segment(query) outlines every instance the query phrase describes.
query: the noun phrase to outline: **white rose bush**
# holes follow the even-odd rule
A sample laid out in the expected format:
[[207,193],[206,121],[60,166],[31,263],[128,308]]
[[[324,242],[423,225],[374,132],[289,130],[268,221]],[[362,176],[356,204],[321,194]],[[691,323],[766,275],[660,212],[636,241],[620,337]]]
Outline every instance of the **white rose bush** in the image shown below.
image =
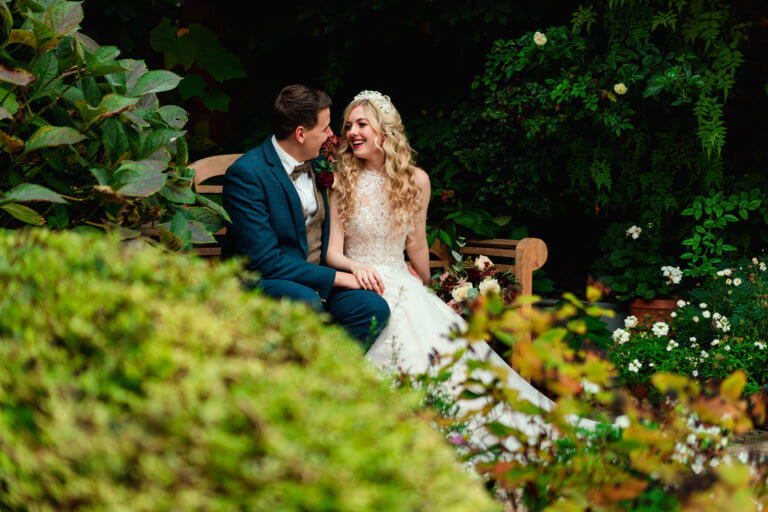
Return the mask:
[[[768,274],[763,269],[766,265],[766,257],[741,258],[719,270],[712,276],[704,279],[690,292],[688,297],[677,299],[676,308],[667,320],[643,325],[643,320],[628,316],[623,327],[614,331],[609,356],[619,371],[619,381],[642,395],[650,390],[649,379],[655,371],[666,371],[685,374],[705,384],[715,384],[737,370],[744,370],[746,377],[745,394],[752,395],[768,384]],[[667,267],[667,278],[671,279],[677,272]]]

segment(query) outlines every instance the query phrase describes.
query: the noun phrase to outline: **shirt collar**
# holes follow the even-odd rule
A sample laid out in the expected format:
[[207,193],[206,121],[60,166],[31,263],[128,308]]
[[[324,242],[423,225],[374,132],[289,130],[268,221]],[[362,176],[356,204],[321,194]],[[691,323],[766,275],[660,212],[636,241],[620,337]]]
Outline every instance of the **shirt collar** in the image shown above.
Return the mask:
[[283,167],[288,175],[291,175],[295,167],[304,163],[298,161],[289,154],[281,147],[277,141],[276,137],[272,134],[271,141]]

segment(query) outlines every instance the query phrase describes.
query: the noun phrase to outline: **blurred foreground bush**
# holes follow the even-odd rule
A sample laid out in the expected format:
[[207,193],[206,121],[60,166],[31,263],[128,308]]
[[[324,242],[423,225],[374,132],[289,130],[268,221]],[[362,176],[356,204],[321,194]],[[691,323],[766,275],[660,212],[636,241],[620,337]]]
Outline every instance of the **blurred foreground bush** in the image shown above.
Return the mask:
[[200,261],[147,248],[126,247],[111,238],[33,231],[0,233],[0,361],[0,509],[7,511],[293,510],[332,511],[477,511],[495,508],[474,477],[460,468],[447,444],[413,413],[420,396],[414,393],[394,392],[365,363],[359,349],[339,328],[324,325],[322,318],[304,307],[240,292],[234,264],[210,268]]

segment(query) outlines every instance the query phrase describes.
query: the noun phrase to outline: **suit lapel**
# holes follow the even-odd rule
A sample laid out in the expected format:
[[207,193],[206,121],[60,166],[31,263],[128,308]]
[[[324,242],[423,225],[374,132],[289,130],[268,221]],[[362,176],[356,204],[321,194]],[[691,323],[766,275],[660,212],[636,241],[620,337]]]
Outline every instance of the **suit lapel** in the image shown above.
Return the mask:
[[265,160],[268,164],[268,168],[276,178],[283,188],[289,200],[289,208],[292,214],[297,234],[297,238],[304,252],[307,253],[308,249],[304,215],[299,196],[292,181],[286,172],[272,144],[271,140],[268,139],[263,145],[263,149]]

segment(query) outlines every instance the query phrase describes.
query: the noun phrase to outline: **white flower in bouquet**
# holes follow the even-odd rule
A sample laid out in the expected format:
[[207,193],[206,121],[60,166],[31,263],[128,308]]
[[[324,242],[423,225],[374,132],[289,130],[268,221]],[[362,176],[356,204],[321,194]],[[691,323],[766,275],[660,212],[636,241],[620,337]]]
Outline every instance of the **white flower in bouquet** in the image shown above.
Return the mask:
[[642,231],[642,229],[638,226],[634,225],[632,226],[626,230],[625,235],[627,236],[631,236],[632,239],[638,239]]
[[741,278],[737,278],[739,277],[733,279],[733,285],[735,286],[739,286],[743,283],[742,282]]
[[699,307],[702,309],[707,309],[708,307],[708,305],[707,304],[702,302],[702,303],[699,304]]
[[698,323],[699,322],[699,318],[698,316],[694,316],[693,315],[692,320],[694,323]]
[[706,310],[702,312],[702,316],[707,319],[708,319],[712,316],[711,315],[710,311]]
[[623,329],[619,328],[614,331],[612,335],[612,339],[620,345],[626,343],[630,338],[630,333]]
[[711,347],[712,345],[713,347],[719,345],[720,341],[719,339],[713,339],[711,343]]
[[669,331],[669,326],[664,322],[656,322],[652,327],[652,331],[654,335],[661,337],[667,335]]
[[693,370],[692,375],[694,377],[698,377],[698,370]]
[[722,277],[724,276],[726,277],[732,275],[732,269],[728,268],[724,269],[723,269],[717,272],[717,275]]
[[753,256],[752,261],[754,264],[758,264],[758,260],[755,256],[754,258]]
[[619,95],[623,95],[627,93],[629,91],[628,90],[627,86],[623,83],[616,83],[613,88],[614,92]]
[[628,369],[630,371],[636,373],[640,372],[639,371],[642,367],[642,363],[637,359],[634,360],[634,361],[629,364]]
[[497,294],[501,293],[501,287],[499,283],[496,279],[489,277],[485,277],[479,284],[478,288],[480,294],[485,295],[492,292]]
[[547,42],[547,38],[545,34],[539,31],[538,31],[534,33],[533,39],[534,41],[537,46],[542,46],[546,44]]
[[766,264],[764,262],[760,262],[759,265],[759,269],[762,271],[766,271]]
[[624,319],[624,324],[626,329],[630,329],[636,327],[638,324],[638,320],[634,315],[630,315]]
[[492,261],[487,257],[482,255],[477,257],[474,263],[475,268],[482,271],[486,270],[492,267],[493,265]]
[[678,308],[681,308],[685,306],[686,305],[686,301],[685,300],[679,299],[676,304]]
[[462,283],[456,286],[451,290],[451,294],[452,298],[458,302],[462,302],[467,298],[469,290],[473,287],[471,283],[467,282]]

